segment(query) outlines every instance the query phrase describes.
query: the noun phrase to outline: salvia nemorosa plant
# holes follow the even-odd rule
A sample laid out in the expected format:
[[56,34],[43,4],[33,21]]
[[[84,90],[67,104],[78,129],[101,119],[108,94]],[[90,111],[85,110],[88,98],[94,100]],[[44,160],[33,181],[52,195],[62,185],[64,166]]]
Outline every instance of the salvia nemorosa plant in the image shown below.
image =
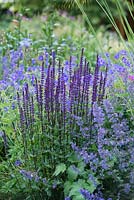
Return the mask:
[[[81,131],[79,128],[79,124],[83,122],[84,124],[90,123],[89,127],[92,126],[92,108],[95,102],[102,103],[105,93],[105,87],[107,74],[107,70],[101,73],[100,69],[98,56],[94,72],[94,74],[89,67],[89,64],[84,56],[84,49],[82,49],[80,60],[76,67],[73,70],[72,63],[73,58],[71,55],[69,61],[68,70],[65,70],[61,63],[56,58],[55,52],[52,52],[47,70],[46,71],[44,61],[42,62],[42,66],[40,80],[36,78],[33,86],[34,92],[31,93],[31,89],[27,83],[22,93],[17,93],[18,105],[20,116],[20,125],[22,137],[24,152],[25,163],[28,162],[29,155],[32,155],[34,170],[36,170],[42,165],[46,178],[51,173],[52,173],[58,163],[64,162],[65,163],[71,152],[71,142],[82,145],[84,138],[80,137]],[[90,109],[90,117],[88,114]],[[93,138],[91,134],[89,138]]]

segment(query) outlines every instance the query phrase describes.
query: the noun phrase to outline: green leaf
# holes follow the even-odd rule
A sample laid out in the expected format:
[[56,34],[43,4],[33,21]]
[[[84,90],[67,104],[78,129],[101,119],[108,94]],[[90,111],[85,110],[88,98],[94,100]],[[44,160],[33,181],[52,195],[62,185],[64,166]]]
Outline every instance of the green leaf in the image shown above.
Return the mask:
[[74,182],[71,189],[69,193],[69,196],[75,196],[80,194],[80,189],[83,188],[81,184],[78,184],[78,182]]
[[83,161],[82,161],[78,163],[78,168],[82,174],[82,172],[83,172],[86,165]]
[[72,154],[68,159],[68,161],[72,163],[76,163],[80,161],[80,160],[77,155],[76,153],[72,153]]
[[[89,184],[88,184],[84,181],[86,180],[80,179],[78,181],[73,183],[72,186],[72,188],[69,193],[69,196],[78,196],[76,195],[80,196],[80,189],[83,188],[88,190],[89,192],[88,188],[89,190]],[[81,200],[85,199],[84,198],[83,199],[81,194]]]
[[108,164],[111,168],[112,167],[116,164],[117,160],[116,156],[113,156],[111,160],[108,161]]
[[73,166],[70,166],[67,171],[68,177],[68,179],[72,181],[75,180],[76,180],[76,179],[78,175],[78,171],[73,168]]
[[64,192],[65,196],[68,196],[70,190],[71,190],[73,184],[74,183],[70,181],[66,181],[64,185]]
[[77,196],[73,196],[72,200],[85,200],[83,196],[80,194],[75,195]]
[[94,182],[89,179],[87,181],[88,185],[87,188],[85,186],[85,190],[86,188],[90,193],[93,193],[95,190],[97,186],[98,184],[99,186],[99,180],[98,182],[97,178],[94,177],[96,184],[95,186]]
[[57,164],[56,169],[53,175],[56,176],[57,176],[62,173],[64,173],[66,169],[66,165],[63,163],[62,163],[58,165]]

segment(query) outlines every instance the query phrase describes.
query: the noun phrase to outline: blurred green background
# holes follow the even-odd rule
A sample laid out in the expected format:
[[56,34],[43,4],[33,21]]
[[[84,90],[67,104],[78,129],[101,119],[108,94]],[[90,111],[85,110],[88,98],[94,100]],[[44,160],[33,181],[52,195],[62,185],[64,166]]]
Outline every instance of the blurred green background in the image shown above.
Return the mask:
[[[80,16],[81,12],[77,5],[75,0],[30,0],[32,1],[26,0],[0,0],[0,21],[2,27],[7,27],[9,22],[11,21],[14,16],[15,13],[21,13],[27,17],[31,18],[35,15],[40,15],[44,13],[53,13],[57,11],[65,12],[65,11],[71,16]],[[104,25],[106,30],[112,30],[114,29],[108,18],[106,14],[98,4],[96,0],[77,0],[82,6],[85,12],[92,23],[92,26],[93,24],[95,31],[99,26]],[[108,3],[109,8],[111,13],[115,20],[124,38],[126,37],[123,28],[121,21],[119,18],[118,8],[117,7],[116,0],[100,0],[99,3],[103,6],[105,2]],[[133,18],[128,10],[128,3],[129,5],[132,13],[134,10],[133,1],[131,0],[118,0],[123,8],[129,23],[133,30],[134,28],[134,22]],[[85,21],[85,26],[88,27],[87,23]]]

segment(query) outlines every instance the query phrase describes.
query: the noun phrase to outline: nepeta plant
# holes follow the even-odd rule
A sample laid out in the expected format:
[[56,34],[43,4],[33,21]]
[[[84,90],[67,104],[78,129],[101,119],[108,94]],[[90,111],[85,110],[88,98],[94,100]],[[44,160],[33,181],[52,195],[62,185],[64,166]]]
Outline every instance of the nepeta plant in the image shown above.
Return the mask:
[[[122,111],[116,110],[116,107],[112,106],[115,105],[109,101],[111,100],[103,100],[103,103],[99,105],[96,101],[93,106],[93,110],[92,139],[84,132],[83,137],[85,136],[85,145],[83,142],[82,148],[75,144],[71,146],[84,161],[87,165],[96,175],[101,182],[102,186],[102,190],[105,197],[110,197],[113,199],[117,199],[120,195],[119,199],[127,199],[128,194],[130,198],[133,193],[133,187],[134,187],[132,179],[133,169],[133,153],[134,147],[133,143],[134,139],[134,134],[133,129],[130,129],[129,122],[125,115]],[[80,125],[82,130],[85,129]]]

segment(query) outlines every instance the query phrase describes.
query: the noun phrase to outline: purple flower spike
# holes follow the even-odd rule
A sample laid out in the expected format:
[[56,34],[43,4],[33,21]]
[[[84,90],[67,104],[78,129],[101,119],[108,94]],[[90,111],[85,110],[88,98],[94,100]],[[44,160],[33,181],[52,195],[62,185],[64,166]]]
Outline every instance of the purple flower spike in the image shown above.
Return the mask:
[[93,87],[92,100],[92,105],[93,105],[95,101],[96,103],[97,97],[97,90],[98,86],[99,72],[99,68],[98,59],[98,55],[97,57],[97,61],[94,74]]

